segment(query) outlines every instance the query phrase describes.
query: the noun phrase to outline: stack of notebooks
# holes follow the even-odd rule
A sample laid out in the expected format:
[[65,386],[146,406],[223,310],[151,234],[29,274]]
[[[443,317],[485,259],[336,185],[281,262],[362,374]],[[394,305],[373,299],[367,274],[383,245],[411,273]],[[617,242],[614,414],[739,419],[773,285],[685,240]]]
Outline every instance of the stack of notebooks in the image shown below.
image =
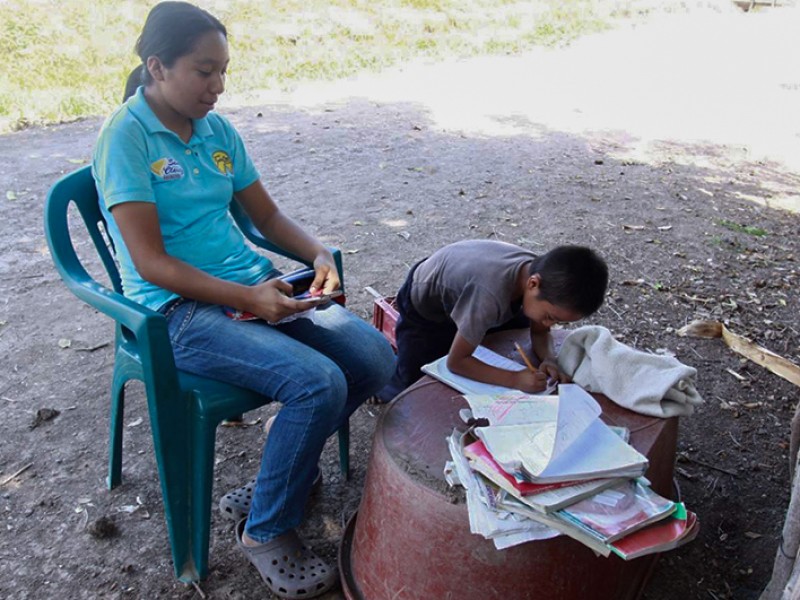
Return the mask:
[[[559,385],[557,395],[531,395],[503,388],[475,393],[462,389],[471,409],[471,417],[489,425],[473,429],[474,438],[454,432],[449,441],[456,481],[466,486],[472,530],[494,540],[498,548],[561,534],[568,535],[603,556],[615,554],[626,560],[675,548],[695,538],[699,529],[697,517],[681,503],[664,498],[652,490],[644,476],[648,460],[627,442],[628,430],[608,426],[600,419],[601,409],[595,400],[578,385]],[[496,364],[503,357],[488,356]],[[452,385],[444,376],[439,378]]]

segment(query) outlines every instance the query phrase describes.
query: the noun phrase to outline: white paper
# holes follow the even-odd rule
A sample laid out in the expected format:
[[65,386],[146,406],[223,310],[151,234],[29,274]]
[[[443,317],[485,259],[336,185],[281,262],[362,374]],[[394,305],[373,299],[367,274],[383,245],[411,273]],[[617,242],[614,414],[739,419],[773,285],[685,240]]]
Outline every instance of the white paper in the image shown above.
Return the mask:
[[[463,394],[491,395],[512,390],[507,387],[479,382],[453,373],[446,365],[447,355],[421,367],[422,371],[452,387]],[[520,371],[525,369],[526,367],[483,346],[478,346],[472,356],[491,366],[512,371]],[[544,395],[551,394],[556,388],[554,382],[540,394]]]
[[557,421],[559,398],[555,395],[533,395],[515,390],[508,390],[491,395],[482,395],[466,394],[465,397],[471,409],[473,418],[484,418],[488,420],[490,425],[514,425],[540,422]]
[[553,537],[559,533],[549,527],[531,519],[510,512],[497,506],[495,490],[487,481],[469,468],[468,463],[461,450],[462,434],[455,429],[447,441],[452,459],[452,467],[461,483],[466,488],[466,492],[470,531],[488,539],[499,540],[494,544],[500,549],[528,541]]

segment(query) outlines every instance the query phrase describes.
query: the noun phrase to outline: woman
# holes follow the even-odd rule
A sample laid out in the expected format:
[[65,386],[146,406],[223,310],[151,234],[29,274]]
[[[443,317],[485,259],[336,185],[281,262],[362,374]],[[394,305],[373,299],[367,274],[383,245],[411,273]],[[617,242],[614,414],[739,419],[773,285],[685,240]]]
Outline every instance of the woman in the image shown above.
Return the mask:
[[[337,582],[337,572],[305,547],[295,531],[303,520],[303,508],[319,471],[317,464],[325,441],[365,399],[381,388],[394,369],[391,347],[376,330],[337,304],[317,302],[311,318],[294,318],[309,309],[309,303],[291,299],[291,285],[281,280],[269,259],[249,248],[228,214],[228,203],[234,195],[261,232],[271,241],[314,264],[312,295],[331,293],[341,285],[330,251],[281,212],[266,191],[239,135],[227,120],[212,111],[224,88],[229,59],[226,28],[208,12],[184,2],[164,2],[152,8],[135,48],[143,63],[131,75],[126,90],[131,96],[109,117],[99,136],[93,162],[93,174],[116,247],[126,296],[166,315],[178,368],[247,387],[283,403],[267,439],[252,499],[236,528],[237,542],[274,594],[286,598],[309,598],[323,593]],[[222,509],[231,508],[227,501],[242,496],[239,489],[223,498]],[[248,311],[257,318],[246,322],[234,318]]]

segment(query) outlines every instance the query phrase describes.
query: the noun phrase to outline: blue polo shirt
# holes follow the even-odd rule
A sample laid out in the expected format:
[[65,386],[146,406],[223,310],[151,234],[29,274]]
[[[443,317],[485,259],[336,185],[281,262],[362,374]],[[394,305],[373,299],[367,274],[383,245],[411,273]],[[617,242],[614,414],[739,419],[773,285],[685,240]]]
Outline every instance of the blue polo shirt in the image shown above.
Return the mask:
[[143,280],[136,270],[113,217],[112,207],[125,202],[150,202],[156,205],[163,239],[167,253],[216,277],[248,285],[257,284],[272,268],[271,261],[250,248],[230,215],[228,208],[232,195],[257,181],[259,174],[246,152],[242,139],[225,118],[211,111],[204,119],[193,120],[193,134],[188,143],[162,125],[148,104],[142,88],[108,118],[101,131],[94,153],[92,171],[100,199],[100,207],[109,223],[109,232],[115,244],[125,296],[156,310],[178,295]]

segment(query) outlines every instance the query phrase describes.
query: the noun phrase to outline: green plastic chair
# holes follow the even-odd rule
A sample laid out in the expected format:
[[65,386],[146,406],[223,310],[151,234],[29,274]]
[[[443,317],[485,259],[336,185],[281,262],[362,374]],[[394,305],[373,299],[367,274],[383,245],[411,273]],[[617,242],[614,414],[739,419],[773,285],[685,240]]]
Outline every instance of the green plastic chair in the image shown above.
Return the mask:
[[[111,390],[111,423],[108,486],[111,490],[121,482],[123,421],[125,383],[134,378],[144,383],[167,524],[176,576],[185,583],[202,579],[207,573],[216,428],[220,422],[269,403],[271,399],[248,390],[181,371],[176,368],[164,316],[124,297],[119,273],[89,166],[62,177],[49,191],[44,214],[45,234],[55,266],[69,289],[82,300],[116,321],[115,358]],[[91,277],[76,254],[68,224],[68,209],[72,202],[77,207],[111,282],[111,290]],[[231,213],[247,237],[258,246],[302,262],[299,258],[275,246],[262,237],[236,202],[231,201]],[[349,423],[338,430],[340,466],[345,478],[349,477]],[[332,248],[339,274],[343,277],[340,251]]]

